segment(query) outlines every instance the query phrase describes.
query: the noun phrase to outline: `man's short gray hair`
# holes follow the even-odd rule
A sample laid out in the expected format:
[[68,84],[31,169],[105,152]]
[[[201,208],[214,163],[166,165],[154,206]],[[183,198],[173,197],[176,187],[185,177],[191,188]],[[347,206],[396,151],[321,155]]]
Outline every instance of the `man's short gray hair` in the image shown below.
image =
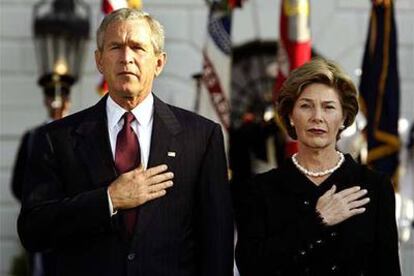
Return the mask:
[[164,51],[164,42],[165,38],[163,26],[154,18],[148,13],[137,9],[126,8],[122,8],[114,11],[109,14],[104,18],[99,27],[97,31],[96,36],[97,47],[99,51],[102,51],[104,46],[104,35],[106,30],[110,24],[116,21],[144,20],[149,24],[151,31],[151,42],[154,49],[154,53],[158,54]]

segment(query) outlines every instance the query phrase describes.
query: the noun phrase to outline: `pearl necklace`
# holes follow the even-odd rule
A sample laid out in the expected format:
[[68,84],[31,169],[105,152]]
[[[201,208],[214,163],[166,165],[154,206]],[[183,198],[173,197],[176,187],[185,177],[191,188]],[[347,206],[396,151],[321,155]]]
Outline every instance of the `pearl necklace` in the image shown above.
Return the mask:
[[313,177],[321,177],[332,173],[338,169],[343,163],[345,159],[344,156],[344,154],[342,152],[336,151],[339,156],[339,159],[337,163],[334,167],[323,171],[315,172],[307,170],[307,169],[300,165],[296,158],[297,154],[296,152],[292,157],[291,157],[294,164],[300,171],[306,175]]

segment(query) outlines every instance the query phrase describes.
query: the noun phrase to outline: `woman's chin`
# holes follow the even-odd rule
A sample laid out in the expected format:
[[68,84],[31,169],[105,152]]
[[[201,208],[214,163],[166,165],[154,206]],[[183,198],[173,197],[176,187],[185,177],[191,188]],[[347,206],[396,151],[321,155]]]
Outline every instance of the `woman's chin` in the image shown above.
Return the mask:
[[314,141],[306,141],[302,144],[308,148],[315,150],[324,150],[328,148],[330,148],[330,143],[326,142],[328,141],[312,140]]

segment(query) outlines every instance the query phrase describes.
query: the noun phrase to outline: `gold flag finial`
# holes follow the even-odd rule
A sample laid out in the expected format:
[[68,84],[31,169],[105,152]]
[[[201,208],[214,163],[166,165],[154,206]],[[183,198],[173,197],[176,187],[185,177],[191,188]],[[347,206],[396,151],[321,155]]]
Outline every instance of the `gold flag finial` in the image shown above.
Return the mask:
[[129,8],[138,9],[142,9],[142,1],[140,0],[128,0],[128,6]]

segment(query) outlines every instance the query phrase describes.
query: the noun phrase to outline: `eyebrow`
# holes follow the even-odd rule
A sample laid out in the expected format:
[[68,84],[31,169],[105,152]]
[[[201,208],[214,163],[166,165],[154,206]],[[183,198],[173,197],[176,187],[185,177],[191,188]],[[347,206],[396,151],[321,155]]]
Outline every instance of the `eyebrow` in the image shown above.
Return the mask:
[[107,44],[107,46],[120,46],[125,44],[123,42],[115,41],[109,41]]
[[142,42],[137,40],[132,40],[132,39],[126,42],[122,41],[109,41],[107,45],[110,46],[116,46],[131,45],[145,47],[148,45]]
[[[313,100],[309,98],[302,98],[298,99],[298,101],[313,102]],[[323,101],[324,104],[327,104],[338,103],[338,101],[332,100],[326,100],[328,101]]]

